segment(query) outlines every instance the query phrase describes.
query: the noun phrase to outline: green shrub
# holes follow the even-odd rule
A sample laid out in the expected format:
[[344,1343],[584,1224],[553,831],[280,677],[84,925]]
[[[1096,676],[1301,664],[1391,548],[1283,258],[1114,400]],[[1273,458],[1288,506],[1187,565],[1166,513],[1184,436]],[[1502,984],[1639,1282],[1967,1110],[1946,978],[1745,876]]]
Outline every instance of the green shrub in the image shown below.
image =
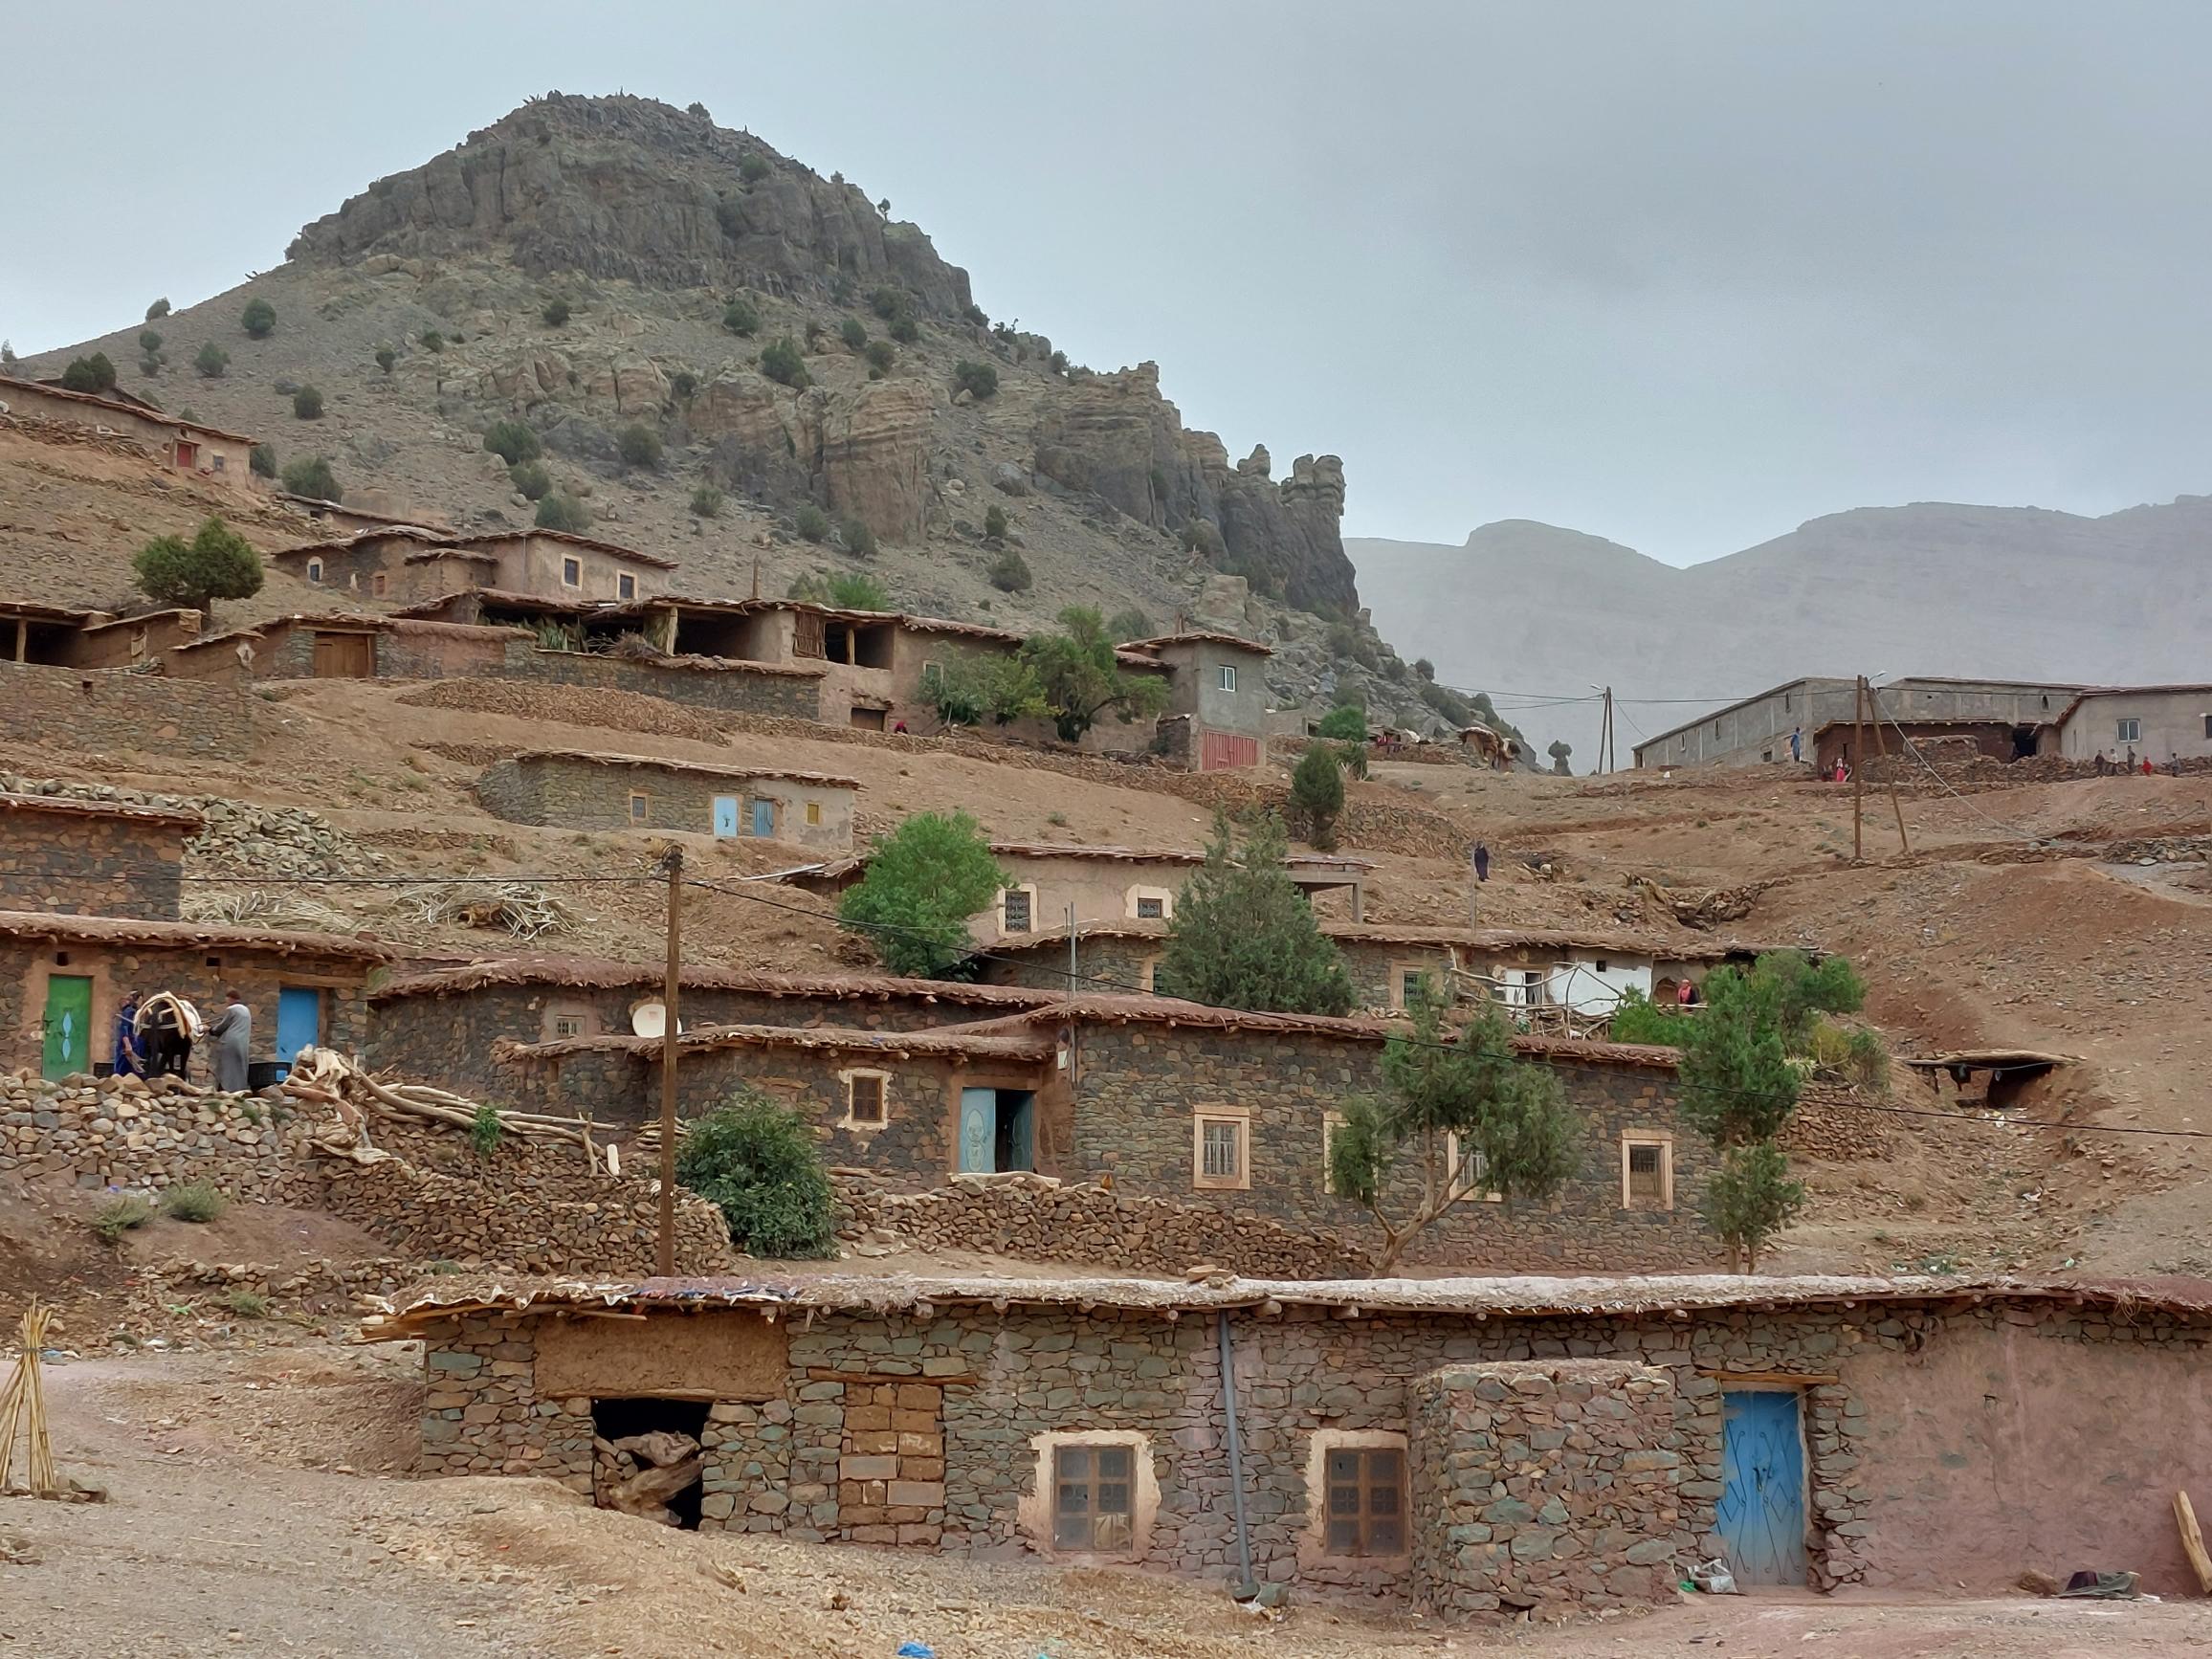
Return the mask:
[[759,366],[765,377],[795,389],[804,389],[812,384],[799,344],[788,336],[781,336],[763,348],[759,355]]
[[391,346],[387,344],[379,346],[374,355],[374,360],[382,371],[388,375],[397,362],[397,351]]
[[528,424],[517,418],[502,418],[492,423],[484,431],[482,442],[485,450],[498,455],[511,465],[535,459],[543,453],[540,437]]
[[433,353],[442,353],[446,343],[445,338],[441,332],[433,328],[423,331],[418,337],[418,343],[426,349]]
[[226,374],[230,359],[229,353],[211,341],[203,344],[194,360],[195,370],[204,378],[220,378]]
[[150,322],[169,315],[171,310],[170,302],[166,297],[158,299],[147,307],[144,316],[144,321]]
[[1347,703],[1332,708],[1316,726],[1316,736],[1333,741],[1364,741],[1368,735],[1368,721],[1364,707]]
[[861,880],[846,892],[838,910],[839,922],[866,938],[891,973],[939,977],[966,958],[973,949],[967,919],[989,906],[1007,882],[975,819],[962,810],[948,815],[925,811],[909,816],[893,834],[875,838]]
[[980,327],[988,325],[989,320],[986,313],[978,305],[971,302],[963,308],[962,315],[966,321]]
[[696,394],[698,384],[697,374],[687,369],[676,371],[671,378],[672,394],[676,400],[688,403]]
[[314,386],[303,386],[295,392],[293,399],[293,408],[296,418],[303,420],[321,419],[324,409],[322,394]]
[[892,342],[878,340],[869,342],[863,353],[871,370],[871,378],[879,379],[895,365],[896,359],[896,349]]
[[158,355],[142,354],[138,365],[141,374],[147,378],[157,378],[165,365],[165,360]]
[[267,299],[257,297],[248,302],[241,315],[241,326],[249,336],[257,340],[266,338],[274,331],[276,321],[276,314],[274,307]]
[[840,538],[845,547],[857,556],[874,557],[878,551],[878,541],[872,529],[862,520],[854,517],[846,517],[839,523]]
[[1336,1015],[1349,1014],[1356,998],[1342,952],[1319,928],[1312,907],[1283,866],[1289,846],[1282,822],[1270,811],[1248,823],[1241,846],[1228,814],[1218,812],[1205,865],[1193,874],[1177,897],[1167,944],[1155,976],[1161,992],[1225,1007],[1262,1011]]
[[686,113],[703,120],[711,120],[711,116],[707,107],[700,101],[696,100],[687,105]]
[[1731,1146],[1724,1152],[1720,1168],[1710,1176],[1698,1208],[1705,1222],[1728,1250],[1732,1271],[1741,1259],[1746,1272],[1756,1272],[1760,1250],[1803,1210],[1807,1196],[1803,1184],[1788,1178],[1788,1159],[1769,1139]]
[[663,454],[663,443],[658,433],[641,423],[631,423],[623,429],[617,438],[618,452],[625,464],[633,467],[654,468],[658,466]]
[[724,501],[723,492],[710,483],[698,485],[690,498],[689,509],[696,516],[706,519],[719,517]]
[[570,320],[571,310],[570,302],[564,298],[556,297],[545,303],[542,310],[542,320],[546,325],[556,327],[564,325]]
[[749,299],[740,297],[731,299],[726,305],[722,318],[722,326],[731,333],[743,338],[752,338],[760,328],[761,319],[758,310]]
[[159,331],[148,328],[142,331],[138,342],[143,355],[149,358],[159,358],[166,339]]
[[1694,1016],[1687,1016],[1651,1001],[1638,988],[1632,986],[1625,990],[1610,1019],[1609,1040],[1622,1043],[1681,1047],[1689,1021]]
[[1108,712],[1125,724],[1157,718],[1165,706],[1166,689],[1159,678],[1123,672],[1102,617],[1095,608],[1067,607],[1057,614],[1061,632],[1032,634],[1022,646],[1022,655],[1035,670],[1052,719],[1056,735],[1065,742],[1075,743]]
[[764,157],[756,154],[746,156],[740,164],[739,171],[741,181],[748,186],[755,184],[767,176],[772,169],[770,163]]
[[828,516],[821,508],[811,503],[800,506],[795,517],[795,530],[802,540],[818,544],[828,537],[830,525]]
[[264,575],[259,556],[244,537],[230,529],[219,516],[210,516],[188,542],[174,535],[156,538],[144,544],[134,558],[134,580],[141,590],[161,606],[206,609],[213,600],[246,598],[260,590]]
[[978,402],[994,395],[998,388],[998,376],[995,365],[962,359],[955,367],[954,380],[958,388],[968,393]]
[[893,341],[902,344],[911,344],[919,341],[920,331],[918,323],[911,314],[903,313],[890,321],[887,331]]
[[472,1148],[479,1158],[489,1158],[496,1152],[504,1135],[504,1127],[498,1109],[487,1103],[479,1105],[472,1117],[468,1132]]
[[1053,373],[1065,373],[1069,364],[1069,360],[1064,350],[1056,349],[1050,355],[1049,365]]
[[842,321],[839,326],[839,338],[850,349],[857,353],[866,350],[869,339],[865,325],[856,319],[849,317]]
[[290,493],[321,500],[337,502],[343,499],[339,483],[327,459],[321,455],[297,459],[284,465],[281,472],[281,481],[284,489]]
[[144,1198],[137,1195],[122,1195],[104,1202],[95,1212],[89,1227],[102,1242],[111,1246],[120,1242],[124,1233],[145,1225],[155,1214],[154,1206]]
[[538,500],[534,521],[538,528],[580,534],[587,530],[590,520],[588,513],[581,501],[566,492],[552,492]]
[[872,291],[869,297],[870,309],[886,322],[910,311],[909,299],[902,290],[890,286],[879,286]]
[[[1002,727],[1023,719],[1041,718],[1049,713],[1041,684],[1032,666],[1017,655],[961,653],[924,675],[924,688],[945,726],[974,726],[988,719]],[[1052,814],[1051,821],[1065,824],[1063,814]]]
[[822,1258],[835,1255],[835,1205],[829,1178],[809,1128],[794,1110],[745,1089],[723,1107],[692,1122],[676,1152],[678,1182],[719,1206],[728,1224],[733,1243],[751,1255],[773,1259]]
[[1330,852],[1336,844],[1336,828],[1344,805],[1343,777],[1335,751],[1326,744],[1312,744],[1294,768],[1289,798],[1294,821],[1303,830],[1306,840],[1319,852]]
[[1008,519],[1004,507],[994,504],[987,508],[984,518],[984,531],[986,538],[1005,538],[1008,529]]
[[272,1310],[272,1300],[264,1294],[238,1286],[223,1293],[218,1299],[227,1310],[236,1316],[244,1319],[258,1320],[268,1317]]
[[988,569],[988,580],[993,586],[1008,594],[1028,591],[1033,586],[1033,574],[1018,549],[1008,547],[1000,552]]
[[1116,613],[1107,624],[1108,636],[1117,644],[1151,637],[1154,631],[1152,623],[1146,613],[1137,608],[1127,608]]
[[749,227],[741,200],[725,195],[717,200],[716,216],[719,227],[726,237],[734,239],[744,235]]
[[229,1200],[209,1182],[196,1181],[173,1185],[165,1192],[162,1206],[163,1212],[171,1219],[195,1224],[210,1223],[222,1215],[229,1206]]
[[257,443],[253,446],[250,456],[250,471],[256,476],[274,478],[277,472],[277,457],[275,445],[267,443]]
[[101,394],[114,390],[117,385],[117,373],[111,360],[103,353],[95,353],[90,356],[73,359],[63,372],[62,385],[68,390],[97,394]]
[[532,502],[543,499],[552,490],[552,480],[548,470],[541,461],[531,460],[510,465],[508,474],[510,481],[516,491]]

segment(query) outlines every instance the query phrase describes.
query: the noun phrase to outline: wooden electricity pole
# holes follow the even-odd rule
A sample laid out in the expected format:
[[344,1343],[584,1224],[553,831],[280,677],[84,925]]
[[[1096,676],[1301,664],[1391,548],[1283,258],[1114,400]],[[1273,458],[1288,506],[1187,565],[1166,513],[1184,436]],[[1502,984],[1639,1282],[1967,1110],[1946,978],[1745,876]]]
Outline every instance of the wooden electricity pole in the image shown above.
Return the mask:
[[1608,684],[1603,688],[1604,704],[1599,761],[1599,771],[1608,773],[1613,769],[1615,755],[1613,707],[1613,694]]
[[1852,788],[1854,862],[1860,861],[1863,854],[1863,768],[1865,754],[1865,729],[1864,720],[1867,681],[1866,675],[1858,675],[1854,687],[1854,741],[1850,765]]
[[[1889,756],[1881,727],[1883,717],[1875,691],[1868,683],[1867,695],[1876,751],[1887,763]],[[1894,770],[1885,765],[1885,770],[1890,773],[1888,787],[1903,852],[1909,857],[1911,853],[1910,842],[1902,816]],[[1900,760],[1903,756],[1904,735],[1901,730]]]
[[667,877],[666,951],[663,1002],[665,1019],[662,1054],[658,1231],[656,1270],[660,1276],[673,1277],[675,1272],[675,1226],[677,1075],[679,1041],[679,987],[681,958],[681,846],[671,845],[662,863]]

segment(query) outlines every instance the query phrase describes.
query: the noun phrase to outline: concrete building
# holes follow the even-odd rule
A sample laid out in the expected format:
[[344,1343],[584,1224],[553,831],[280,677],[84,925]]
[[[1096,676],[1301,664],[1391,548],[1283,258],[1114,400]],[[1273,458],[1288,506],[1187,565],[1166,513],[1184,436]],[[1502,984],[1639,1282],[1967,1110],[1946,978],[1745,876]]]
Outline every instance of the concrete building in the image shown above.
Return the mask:
[[488,811],[513,822],[586,830],[660,830],[710,834],[719,839],[756,837],[827,851],[851,850],[857,782],[852,778],[757,766],[727,766],[656,757],[543,748],[520,752],[487,768],[477,781],[476,794]]
[[644,599],[658,591],[676,562],[589,537],[539,528],[458,534],[412,525],[385,525],[275,551],[269,561],[312,586],[330,587],[360,598],[418,605],[474,589],[585,605],[621,604]]
[[37,417],[114,433],[135,442],[176,470],[232,483],[243,489],[256,487],[250,466],[254,438],[165,412],[144,400],[119,393],[98,394],[71,390],[56,384],[0,379],[0,413]]
[[1161,729],[1170,735],[1170,747],[1194,771],[1260,767],[1266,759],[1270,696],[1263,672],[1272,648],[1229,634],[1200,630],[1130,642],[1121,649],[1125,657],[1158,664],[1168,677],[1170,700]]
[[[1638,768],[1668,768],[1714,763],[1738,765],[1791,763],[1791,735],[1799,734],[1802,763],[1826,772],[1840,760],[1856,765],[1854,726],[1855,680],[1842,677],[1810,677],[1792,681],[1699,717],[1640,743],[1634,751]],[[2056,724],[2068,704],[2083,688],[2077,684],[1913,676],[1884,681],[1874,688],[1886,724],[1882,738],[1892,754],[1899,747],[1896,725],[1915,739],[1966,737],[1992,759],[2011,760],[2057,750]],[[1866,740],[1869,755],[1877,753],[1871,733]]]
[[197,812],[46,795],[0,793],[0,910],[174,920],[179,915],[183,865],[187,842],[205,826]]
[[2063,712],[2060,720],[2060,752],[2069,761],[2093,762],[2099,754],[2124,761],[2129,751],[2161,765],[2171,760],[2190,761],[2212,758],[2212,684],[2093,688],[2082,691]]

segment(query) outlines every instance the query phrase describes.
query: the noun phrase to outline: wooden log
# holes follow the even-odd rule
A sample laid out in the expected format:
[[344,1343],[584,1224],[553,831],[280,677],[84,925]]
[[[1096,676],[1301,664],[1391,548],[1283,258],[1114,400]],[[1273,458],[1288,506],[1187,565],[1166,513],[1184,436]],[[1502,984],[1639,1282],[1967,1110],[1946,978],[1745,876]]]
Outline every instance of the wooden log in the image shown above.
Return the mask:
[[2202,1591],[2212,1596],[2212,1555],[2208,1555],[2190,1498],[2184,1490],[2176,1489],[2173,1504],[2182,1546]]

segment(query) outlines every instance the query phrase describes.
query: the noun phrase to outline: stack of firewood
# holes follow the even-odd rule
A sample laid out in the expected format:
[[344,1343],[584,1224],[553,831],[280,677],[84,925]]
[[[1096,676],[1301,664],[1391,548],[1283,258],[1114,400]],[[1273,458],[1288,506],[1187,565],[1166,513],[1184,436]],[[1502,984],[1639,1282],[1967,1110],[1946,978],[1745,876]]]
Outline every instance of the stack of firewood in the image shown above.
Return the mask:
[[668,1506],[675,1497],[700,1482],[702,1472],[701,1446],[696,1438],[672,1431],[654,1430],[612,1441],[594,1436],[594,1493],[596,1504],[673,1527],[681,1524],[678,1515]]

